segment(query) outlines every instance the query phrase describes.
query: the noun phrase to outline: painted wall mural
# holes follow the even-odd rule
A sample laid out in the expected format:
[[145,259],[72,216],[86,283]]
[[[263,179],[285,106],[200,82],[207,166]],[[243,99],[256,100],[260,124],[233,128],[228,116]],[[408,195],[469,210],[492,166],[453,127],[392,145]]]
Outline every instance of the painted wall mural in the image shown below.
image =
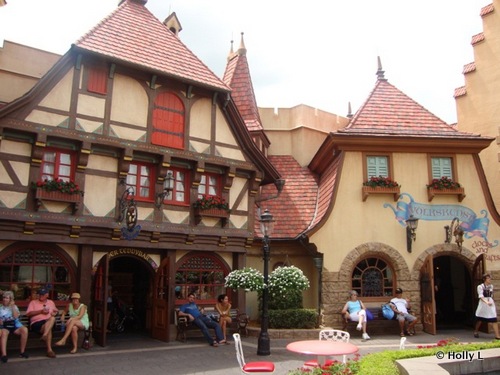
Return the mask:
[[480,237],[481,239],[472,243],[472,247],[478,254],[482,253],[487,254],[489,249],[499,245],[499,240],[489,241],[487,237],[490,220],[486,208],[480,211],[481,218],[471,209],[462,205],[434,205],[416,202],[410,194],[406,193],[401,193],[400,197],[395,206],[389,203],[384,203],[384,208],[392,208],[396,219],[402,227],[406,227],[406,220],[412,215],[420,220],[439,221],[449,221],[456,218],[461,222],[460,225],[464,231],[464,237],[468,239],[475,237]]

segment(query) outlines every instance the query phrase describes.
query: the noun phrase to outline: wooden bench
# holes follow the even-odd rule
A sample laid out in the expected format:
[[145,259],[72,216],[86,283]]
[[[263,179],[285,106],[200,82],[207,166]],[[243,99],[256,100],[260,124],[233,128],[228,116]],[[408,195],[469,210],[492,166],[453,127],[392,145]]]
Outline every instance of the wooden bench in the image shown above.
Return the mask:
[[[383,317],[382,310],[381,306],[379,307],[366,307],[372,314],[374,319],[367,322],[367,333],[370,335],[384,335],[390,334],[399,335],[400,331],[399,326],[397,320],[389,320]],[[343,324],[342,330],[346,331],[352,334],[357,331],[356,327],[358,323],[350,320],[346,320],[342,313],[340,313]]]
[[[28,328],[28,337],[27,348],[36,348],[45,347],[46,345],[45,341],[40,340],[41,336],[39,333],[34,332],[30,330],[30,320],[28,316],[26,316],[25,311],[21,311],[21,314],[19,318],[20,322],[26,327]],[[52,342],[54,343],[63,337],[64,333],[61,329],[62,325],[61,316],[62,311],[61,309],[55,317],[55,321],[54,326],[52,332]],[[89,330],[83,331],[79,331],[78,340],[79,345],[83,342],[83,338],[86,334],[90,336],[91,330],[90,325]],[[9,340],[19,340],[20,336],[13,334],[9,334]]]
[[[186,316],[179,316],[179,309],[175,309],[174,322],[177,332],[176,336],[176,340],[179,341],[186,342],[187,338],[187,331],[196,331],[200,332],[200,329],[196,325],[189,321]],[[247,325],[249,320],[247,315],[243,313],[241,315],[237,309],[230,309],[231,324],[227,325],[227,329],[237,333],[244,334],[246,338],[248,335]],[[208,316],[213,316],[215,320],[219,321],[219,314],[214,307],[204,307],[203,310],[204,314]]]

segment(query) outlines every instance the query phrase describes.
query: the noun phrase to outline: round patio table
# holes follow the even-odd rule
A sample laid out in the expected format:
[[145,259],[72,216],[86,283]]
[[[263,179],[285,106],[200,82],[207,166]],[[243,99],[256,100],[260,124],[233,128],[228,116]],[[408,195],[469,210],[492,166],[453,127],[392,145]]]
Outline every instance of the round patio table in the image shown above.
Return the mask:
[[350,343],[327,340],[304,340],[293,342],[287,345],[287,350],[298,353],[312,355],[316,355],[318,358],[318,365],[323,366],[327,356],[341,356],[356,353],[359,349],[357,346]]

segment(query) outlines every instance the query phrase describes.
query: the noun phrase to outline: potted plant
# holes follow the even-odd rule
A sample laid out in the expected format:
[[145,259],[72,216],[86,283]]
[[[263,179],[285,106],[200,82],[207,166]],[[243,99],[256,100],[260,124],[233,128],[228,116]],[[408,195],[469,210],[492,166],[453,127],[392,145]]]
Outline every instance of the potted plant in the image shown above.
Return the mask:
[[229,217],[230,210],[229,205],[222,197],[210,195],[203,195],[195,201],[194,205],[193,203],[195,217],[210,217],[226,219]]
[[460,203],[465,197],[464,188],[457,182],[450,178],[446,176],[442,176],[441,178],[432,180],[431,183],[426,185],[428,193],[428,200],[431,201],[437,195],[456,195]]
[[44,200],[72,203],[73,204],[73,214],[77,209],[84,193],[75,182],[71,180],[67,181],[60,179],[48,180],[50,179],[46,179],[35,182],[32,182],[32,188],[35,189],[36,209],[38,209],[42,205],[41,201]]
[[247,291],[261,291],[264,287],[264,279],[262,273],[255,269],[250,267],[246,267],[240,270],[234,270],[228,274],[225,278],[225,287],[233,289],[237,289],[241,288]]
[[367,198],[370,194],[394,194],[394,201],[398,200],[400,193],[400,185],[389,177],[379,176],[373,176],[368,180],[363,183],[362,192],[362,196],[364,202]]

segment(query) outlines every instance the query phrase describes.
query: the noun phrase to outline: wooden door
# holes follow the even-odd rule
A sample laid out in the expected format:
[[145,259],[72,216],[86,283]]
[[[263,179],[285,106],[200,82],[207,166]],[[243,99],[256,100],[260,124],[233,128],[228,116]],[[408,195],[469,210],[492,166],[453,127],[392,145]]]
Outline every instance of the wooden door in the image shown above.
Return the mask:
[[[484,259],[484,254],[482,254],[477,257],[473,266],[472,277],[472,286],[471,284],[472,292],[472,298],[474,322],[473,325],[476,322],[475,317],[475,312],[479,302],[477,291],[477,286],[483,282],[482,277],[487,271],[486,270]],[[481,332],[489,333],[489,325],[482,323],[480,329]]]
[[92,317],[93,325],[93,335],[96,343],[101,346],[106,346],[107,318],[108,279],[109,261],[109,255],[105,255],[99,262],[94,278],[93,299],[93,319]]
[[422,268],[420,278],[421,297],[422,309],[422,319],[424,331],[430,334],[436,335],[436,313],[435,300],[434,285],[433,262],[433,256],[429,255]]
[[169,341],[169,325],[170,321],[168,311],[169,289],[169,266],[168,257],[162,261],[160,266],[157,270],[153,287],[153,301],[152,305],[153,309],[152,316],[152,334],[153,338],[163,341]]

